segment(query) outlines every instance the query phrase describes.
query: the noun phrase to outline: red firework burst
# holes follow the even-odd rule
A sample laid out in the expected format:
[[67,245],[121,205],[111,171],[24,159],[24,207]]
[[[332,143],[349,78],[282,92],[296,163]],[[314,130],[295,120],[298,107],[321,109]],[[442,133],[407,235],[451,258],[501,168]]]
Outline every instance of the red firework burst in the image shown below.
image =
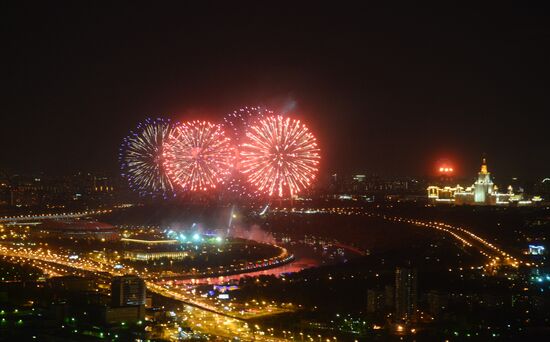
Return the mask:
[[240,159],[241,170],[250,184],[254,185],[258,190],[271,196],[275,195],[281,197],[288,195],[292,196],[310,186],[316,175],[320,158],[320,152],[314,136],[305,125],[298,120],[287,118],[278,115],[263,118],[250,127],[243,142],[240,147]]
[[179,186],[184,190],[195,191],[205,191],[216,187],[227,176],[234,159],[234,149],[220,125],[215,125],[205,121],[191,121],[176,126],[164,145],[164,160],[167,173],[173,183]]

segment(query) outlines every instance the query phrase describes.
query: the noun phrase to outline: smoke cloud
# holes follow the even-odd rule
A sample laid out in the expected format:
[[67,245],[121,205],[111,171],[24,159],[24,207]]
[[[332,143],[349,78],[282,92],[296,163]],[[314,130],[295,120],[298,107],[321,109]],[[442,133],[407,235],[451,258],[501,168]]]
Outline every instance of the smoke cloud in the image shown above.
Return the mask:
[[236,225],[232,226],[229,232],[230,237],[246,239],[251,240],[262,243],[273,244],[277,243],[275,239],[271,233],[263,230],[259,225],[255,224],[251,226],[245,227],[240,225]]

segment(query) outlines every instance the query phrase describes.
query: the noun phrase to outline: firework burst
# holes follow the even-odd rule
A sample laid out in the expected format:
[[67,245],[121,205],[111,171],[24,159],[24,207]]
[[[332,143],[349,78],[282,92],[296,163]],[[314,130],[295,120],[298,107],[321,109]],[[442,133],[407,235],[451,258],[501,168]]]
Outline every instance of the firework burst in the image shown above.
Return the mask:
[[315,138],[305,125],[298,120],[278,116],[268,116],[258,121],[250,127],[240,147],[240,159],[241,171],[246,177],[249,183],[263,193],[280,197],[293,196],[309,186],[314,179],[318,170],[318,165],[320,158],[319,150]]
[[225,134],[220,125],[216,125],[203,121],[190,121],[176,126],[164,145],[164,160],[167,173],[172,181],[184,190],[193,191],[204,191],[214,188],[226,178],[235,158],[234,151],[229,138]]
[[246,137],[246,133],[255,122],[257,122],[268,115],[272,115],[274,112],[263,107],[251,107],[245,106],[226,115],[223,120],[223,124],[235,147],[235,158],[233,166],[226,182],[226,190],[240,197],[254,197],[258,195],[258,191],[249,186],[248,182],[240,171],[239,146],[242,140]]
[[138,125],[135,131],[131,131],[129,135],[125,137],[120,148],[119,159],[123,177],[127,179],[131,189],[143,196],[147,195],[168,197],[173,194],[173,186],[164,169],[163,162],[163,144],[172,131],[173,127],[169,120],[148,118],[142,123]]

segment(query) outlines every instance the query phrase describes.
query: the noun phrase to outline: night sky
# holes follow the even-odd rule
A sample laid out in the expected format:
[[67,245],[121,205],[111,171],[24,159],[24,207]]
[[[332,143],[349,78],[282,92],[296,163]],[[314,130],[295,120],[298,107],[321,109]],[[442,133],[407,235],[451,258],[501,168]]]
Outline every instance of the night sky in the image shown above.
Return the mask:
[[0,8],[2,42],[0,168],[12,172],[69,173],[75,171],[116,172],[118,146],[127,132],[148,116],[164,116],[179,120],[207,118],[220,122],[225,114],[244,105],[266,105],[275,110],[291,110],[292,115],[305,120],[318,137],[323,153],[322,173],[337,171],[419,176],[427,175],[440,157],[451,160],[460,174],[474,177],[482,154],[486,154],[493,172],[503,177],[515,176],[536,179],[550,176],[549,132],[550,26],[546,8],[491,8],[346,7],[326,6],[313,2],[296,7],[294,3],[272,2],[270,6],[232,1],[209,6],[164,7],[149,1],[150,6],[77,1],[65,8],[56,2],[40,6],[11,3]]

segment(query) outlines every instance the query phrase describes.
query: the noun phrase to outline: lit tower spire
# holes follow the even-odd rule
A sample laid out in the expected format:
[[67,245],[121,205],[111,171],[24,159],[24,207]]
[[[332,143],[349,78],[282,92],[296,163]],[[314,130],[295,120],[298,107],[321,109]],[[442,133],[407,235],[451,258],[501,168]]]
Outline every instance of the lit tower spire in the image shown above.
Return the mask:
[[474,184],[474,199],[476,203],[488,203],[490,196],[489,196],[493,191],[493,183],[490,177],[490,173],[488,171],[487,165],[485,156],[482,160],[481,170],[478,174],[478,180]]
[[487,166],[486,159],[484,156],[482,159],[482,163],[480,172],[483,174],[487,174],[488,172]]

